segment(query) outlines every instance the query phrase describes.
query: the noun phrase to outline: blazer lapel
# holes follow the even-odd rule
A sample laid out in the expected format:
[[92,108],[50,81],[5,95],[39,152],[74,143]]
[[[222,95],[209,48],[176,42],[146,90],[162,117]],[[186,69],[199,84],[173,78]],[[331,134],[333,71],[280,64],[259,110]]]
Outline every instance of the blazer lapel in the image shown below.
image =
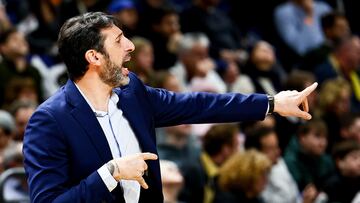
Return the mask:
[[71,103],[74,107],[71,113],[76,120],[77,120],[88,136],[97,152],[101,158],[104,162],[104,163],[112,159],[112,155],[107,141],[104,133],[94,113],[75,85],[72,81],[68,80],[67,84],[65,86],[65,91],[66,97],[68,102]]

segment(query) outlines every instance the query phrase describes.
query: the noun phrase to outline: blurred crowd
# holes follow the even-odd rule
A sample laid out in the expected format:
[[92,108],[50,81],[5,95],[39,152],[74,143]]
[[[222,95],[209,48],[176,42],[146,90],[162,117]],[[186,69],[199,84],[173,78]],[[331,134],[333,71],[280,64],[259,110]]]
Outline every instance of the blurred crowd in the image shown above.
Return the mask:
[[[360,0],[253,0],[249,1],[229,0],[31,0],[0,0],[0,172],[16,167],[22,167],[22,140],[27,122],[37,106],[61,87],[67,80],[66,68],[58,54],[56,42],[59,29],[68,18],[90,11],[103,11],[120,19],[124,33],[134,44],[136,48],[132,55],[132,60],[124,65],[136,74],[145,84],[177,92],[203,91],[217,93],[237,92],[245,94],[256,93],[275,94],[283,90],[302,90],[317,80],[319,87],[308,99],[310,109],[313,119],[307,122],[293,117],[284,118],[275,114],[267,116],[264,121],[228,124],[208,124],[184,125],[158,129],[157,136],[165,202],[170,203],[182,202],[189,203],[233,202],[252,203],[312,203],[317,202],[360,203],[360,68],[360,23],[355,19],[360,19]],[[23,180],[11,179],[4,188],[8,200],[28,195]]]

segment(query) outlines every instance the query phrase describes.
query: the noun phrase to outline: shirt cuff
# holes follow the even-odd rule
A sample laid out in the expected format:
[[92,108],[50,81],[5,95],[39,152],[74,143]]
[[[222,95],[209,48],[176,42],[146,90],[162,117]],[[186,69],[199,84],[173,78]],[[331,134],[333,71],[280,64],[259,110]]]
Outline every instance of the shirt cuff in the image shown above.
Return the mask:
[[118,184],[118,183],[110,173],[105,163],[101,168],[100,167],[97,171],[103,181],[107,187],[109,191],[110,192],[111,192],[115,189]]
[[266,113],[265,115],[268,115],[269,109],[270,107],[268,102]]

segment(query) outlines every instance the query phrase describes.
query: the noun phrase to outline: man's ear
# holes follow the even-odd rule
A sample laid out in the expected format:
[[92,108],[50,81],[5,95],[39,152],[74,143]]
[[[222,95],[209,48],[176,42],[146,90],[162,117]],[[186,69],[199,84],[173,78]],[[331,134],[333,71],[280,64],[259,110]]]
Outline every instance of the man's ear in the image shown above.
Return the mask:
[[89,49],[91,50],[86,51],[85,56],[85,58],[89,64],[90,65],[100,66],[101,64],[100,60],[100,56],[99,52],[95,51],[97,50]]

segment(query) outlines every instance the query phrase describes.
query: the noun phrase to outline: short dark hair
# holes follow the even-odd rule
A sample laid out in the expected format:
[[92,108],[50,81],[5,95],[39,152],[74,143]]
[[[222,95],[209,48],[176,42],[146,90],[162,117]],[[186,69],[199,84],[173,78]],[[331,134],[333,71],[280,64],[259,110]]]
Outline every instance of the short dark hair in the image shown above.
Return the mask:
[[343,159],[350,153],[354,151],[356,151],[360,150],[360,144],[354,141],[350,140],[346,140],[336,144],[333,149],[332,151],[332,155],[334,159],[335,160],[339,159]]
[[325,134],[323,135],[327,136],[327,127],[323,120],[318,119],[314,119],[309,121],[299,126],[297,133],[298,136],[303,136],[307,134],[312,131],[315,131],[315,134],[319,135],[321,134]]
[[165,16],[174,15],[178,15],[177,11],[173,8],[169,6],[163,6],[159,8],[157,8],[152,14],[154,15],[151,18],[151,25],[159,25],[161,23]]
[[84,56],[87,50],[93,49],[103,54],[107,54],[104,48],[104,36],[102,36],[101,31],[102,29],[110,27],[114,25],[120,28],[121,27],[119,21],[112,16],[106,14],[102,12],[90,12],[69,19],[64,23],[60,30],[58,38],[58,42],[59,52],[63,59],[67,67],[68,74],[70,79],[74,81],[78,80],[85,74],[88,69],[88,63]]
[[341,18],[346,19],[345,15],[341,14],[343,13],[335,12],[331,12],[325,15],[321,18],[321,26],[323,31],[325,31],[327,29],[331,28],[335,25],[336,19]]
[[256,128],[250,131],[246,134],[245,144],[244,145],[245,149],[249,149],[253,148],[258,150],[260,151],[262,150],[261,139],[271,134],[271,133],[275,133],[274,129],[269,127],[261,126],[260,127],[256,127]]
[[232,145],[233,143],[235,134],[238,130],[238,129],[237,125],[233,124],[222,124],[218,125],[215,125],[210,128],[203,138],[203,150],[211,156],[218,154],[221,150],[224,145]]
[[350,112],[352,113],[348,113],[342,116],[341,117],[340,121],[340,125],[342,129],[347,129],[351,127],[355,122],[359,117],[360,119],[360,114],[358,113],[354,113]]

